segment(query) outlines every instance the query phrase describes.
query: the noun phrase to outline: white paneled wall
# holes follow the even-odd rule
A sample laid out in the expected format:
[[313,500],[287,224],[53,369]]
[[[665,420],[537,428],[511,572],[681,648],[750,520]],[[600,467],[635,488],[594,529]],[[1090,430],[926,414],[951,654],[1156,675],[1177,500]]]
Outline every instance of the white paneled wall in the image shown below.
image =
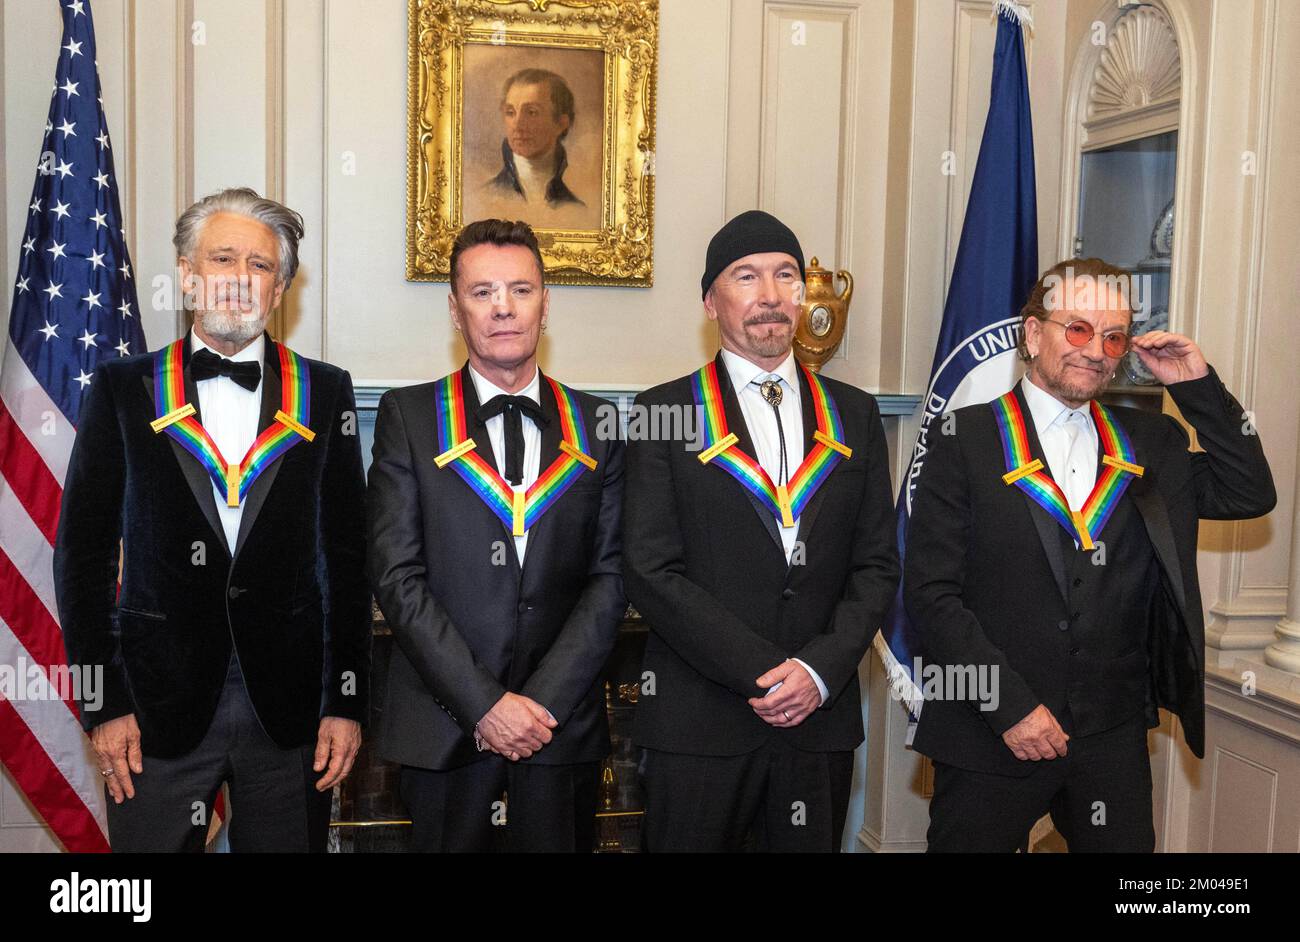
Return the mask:
[[[652,288],[553,287],[551,328],[542,348],[543,368],[574,384],[649,385],[693,370],[717,345],[697,288],[708,238],[729,216],[756,205],[784,216],[825,267],[851,269],[856,281],[848,335],[826,372],[874,391],[920,394],[925,386],[988,101],[994,30],[986,0],[662,0],[658,95],[655,282]],[[156,348],[183,328],[171,306],[172,226],[180,208],[219,186],[249,184],[297,208],[306,218],[300,273],[274,328],[298,349],[348,368],[358,383],[397,383],[441,376],[464,356],[446,315],[446,285],[404,281],[406,53],[406,0],[93,0],[104,98],[149,343]],[[1279,508],[1266,522],[1205,526],[1201,574],[1214,647],[1209,736],[1215,759],[1198,765],[1165,732],[1154,736],[1162,842],[1171,849],[1258,845],[1266,832],[1277,849],[1298,849],[1295,815],[1275,814],[1268,831],[1233,796],[1248,793],[1276,805],[1297,794],[1295,714],[1300,706],[1300,678],[1264,665],[1261,648],[1272,640],[1295,569],[1290,557],[1298,431],[1294,354],[1299,271],[1300,189],[1290,184],[1289,157],[1300,149],[1293,104],[1300,96],[1300,5],[1286,0],[1160,0],[1178,30],[1186,83],[1179,232],[1187,243],[1178,327],[1192,333],[1259,422],[1279,486]],[[53,3],[7,0],[0,4],[3,188],[0,192],[0,269],[11,284],[55,63],[61,22]],[[1071,76],[1095,20],[1115,17],[1116,0],[1028,0],[1036,24],[1027,46],[1037,165],[1040,263],[1050,265],[1069,243],[1068,155],[1063,153]],[[862,664],[870,747],[860,751],[848,843],[895,851],[923,847],[927,808],[921,763],[903,747],[902,709],[888,699],[874,657]],[[53,846],[6,777],[0,784],[0,849]],[[916,422],[906,419],[889,427],[895,470],[911,445]],[[1257,669],[1265,695],[1244,701],[1236,692],[1243,669]],[[1257,173],[1242,173],[1245,152],[1256,154]]]

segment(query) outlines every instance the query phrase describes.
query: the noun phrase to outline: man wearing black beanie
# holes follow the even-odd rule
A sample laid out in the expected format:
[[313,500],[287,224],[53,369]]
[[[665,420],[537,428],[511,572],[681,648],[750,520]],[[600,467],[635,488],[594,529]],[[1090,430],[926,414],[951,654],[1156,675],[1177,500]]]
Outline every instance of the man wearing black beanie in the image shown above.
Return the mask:
[[626,595],[650,625],[633,739],[644,748],[645,846],[648,851],[838,851],[852,783],[852,752],[863,740],[857,669],[894,596],[899,573],[886,447],[877,403],[864,391],[814,373],[796,363],[790,346],[803,292],[804,256],[793,231],[767,212],[749,211],[730,220],[710,241],[701,286],[706,311],[719,327],[722,349],[704,368],[638,395],[635,408],[655,415],[664,406],[701,421],[700,434],[677,440],[629,440],[627,451],[624,570]]

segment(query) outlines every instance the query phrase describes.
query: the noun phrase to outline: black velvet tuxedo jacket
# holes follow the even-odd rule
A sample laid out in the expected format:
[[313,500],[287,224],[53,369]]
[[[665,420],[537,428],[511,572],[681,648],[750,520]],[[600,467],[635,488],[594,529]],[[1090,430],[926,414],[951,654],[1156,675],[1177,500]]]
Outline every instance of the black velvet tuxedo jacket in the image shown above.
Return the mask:
[[[914,497],[905,562],[903,601],[922,641],[924,661],[941,665],[998,665],[999,705],[983,712],[973,700],[927,700],[923,705],[913,747],[938,761],[977,771],[1024,776],[1039,762],[1017,760],[1000,736],[1042,703],[1059,703],[1067,677],[1090,688],[1078,692],[1098,702],[1117,691],[1128,652],[1112,651],[1113,665],[1094,657],[1082,672],[1062,643],[1070,593],[1062,526],[1017,487],[1004,485],[1005,461],[992,407],[983,403],[956,410],[954,435],[929,432],[930,451]],[[1242,519],[1264,515],[1275,505],[1275,490],[1262,447],[1241,408],[1212,370],[1206,377],[1166,387],[1184,417],[1196,429],[1202,452],[1190,453],[1187,433],[1173,417],[1122,407],[1110,407],[1116,420],[1127,432],[1144,475],[1132,480],[1124,498],[1136,508],[1158,563],[1159,585],[1151,588],[1148,610],[1107,613],[1122,623],[1147,661],[1146,717],[1149,728],[1158,725],[1158,706],[1179,716],[1187,743],[1198,757],[1204,752],[1204,622],[1196,564],[1198,519]],[[1020,385],[1016,386],[1033,456],[1046,461]],[[1099,536],[1104,543],[1111,532],[1109,523]]]
[[[310,378],[310,426],[315,441],[300,441],[265,468],[247,492],[234,554],[227,547],[210,478],[200,462],[164,432],[155,433],[153,355],[107,360],[97,368],[85,401],[65,483],[54,558],[56,596],[69,662],[85,666],[104,665],[103,708],[80,713],[85,729],[133,712],[141,731],[143,754],[167,758],[182,756],[198,745],[213,719],[234,646],[257,717],[269,735],[282,749],[315,743],[320,719],[328,715],[365,722],[368,706],[371,615],[364,570],[364,476],[351,380],[341,368],[305,358]],[[282,402],[279,356],[268,337],[264,361],[259,431],[270,426]],[[200,409],[186,340],[184,377],[187,401]],[[120,597],[115,600],[120,538],[123,557]]]
[[[681,440],[629,440],[625,509],[625,580],[629,599],[650,625],[642,675],[649,673],[637,705],[634,738],[639,745],[670,752],[700,755],[741,755],[777,738],[806,751],[850,751],[863,740],[857,668],[893,600],[899,574],[887,453],[878,406],[870,394],[832,379],[822,378],[839,411],[852,457],[839,463],[811,499],[797,522],[803,560],[788,566],[775,517],[726,471],[698,461],[699,451]],[[805,661],[821,676],[830,693],[825,703],[796,728],[770,727],[753,712],[746,699],[765,695],[755,680],[792,656]],[[649,415],[659,406],[695,409],[690,375],[643,392],[635,403]],[[721,354],[716,359],[728,426],[739,437],[739,447],[753,458],[753,444]],[[811,453],[816,425],[806,376],[799,370],[803,428],[785,432],[804,436],[805,454]]]
[[[621,578],[621,501],[623,477],[623,444],[596,436],[602,400],[574,389],[596,469],[586,470],[531,527],[521,568],[510,531],[450,465],[438,469],[435,382],[385,392],[380,403],[368,486],[369,568],[374,593],[395,638],[379,735],[380,752],[391,761],[437,771],[460,767],[491,755],[475,751],[473,727],[507,691],[527,696],[548,709],[557,721],[552,740],[525,762],[546,765],[599,761],[609,753],[609,740],[600,670],[612,649],[626,605]],[[559,456],[562,431],[554,392],[543,376],[539,402],[548,422],[542,430],[539,475]],[[477,419],[478,397],[466,363],[462,370],[467,433],[490,468],[498,468],[486,427]]]

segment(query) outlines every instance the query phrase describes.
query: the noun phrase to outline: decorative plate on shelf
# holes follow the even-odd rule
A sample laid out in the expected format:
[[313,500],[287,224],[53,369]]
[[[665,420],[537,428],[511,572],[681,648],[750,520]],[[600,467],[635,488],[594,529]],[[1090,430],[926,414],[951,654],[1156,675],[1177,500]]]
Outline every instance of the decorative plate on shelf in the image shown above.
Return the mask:
[[1151,237],[1151,249],[1154,256],[1160,258],[1166,258],[1171,257],[1174,226],[1174,199],[1171,198],[1160,215],[1153,229]]
[[[1130,349],[1123,359],[1123,372],[1133,384],[1145,386],[1159,385],[1154,376],[1143,364],[1134,351]],[[1145,321],[1134,325],[1133,336],[1139,336],[1153,330],[1169,330],[1169,314],[1167,308],[1162,307],[1155,310]]]

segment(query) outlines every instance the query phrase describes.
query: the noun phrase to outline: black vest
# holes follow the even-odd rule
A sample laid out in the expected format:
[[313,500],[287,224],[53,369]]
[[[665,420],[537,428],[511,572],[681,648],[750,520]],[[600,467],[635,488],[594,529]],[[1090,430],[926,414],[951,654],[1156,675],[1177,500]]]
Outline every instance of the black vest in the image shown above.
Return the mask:
[[1080,550],[1064,528],[1058,528],[1066,565],[1067,618],[1058,623],[1066,664],[1063,689],[1051,692],[1058,705],[1050,707],[1068,733],[1077,737],[1110,729],[1144,712],[1148,695],[1147,626],[1149,605],[1160,578],[1157,558],[1139,513],[1126,492],[1100,534],[1093,536],[1096,550]]

